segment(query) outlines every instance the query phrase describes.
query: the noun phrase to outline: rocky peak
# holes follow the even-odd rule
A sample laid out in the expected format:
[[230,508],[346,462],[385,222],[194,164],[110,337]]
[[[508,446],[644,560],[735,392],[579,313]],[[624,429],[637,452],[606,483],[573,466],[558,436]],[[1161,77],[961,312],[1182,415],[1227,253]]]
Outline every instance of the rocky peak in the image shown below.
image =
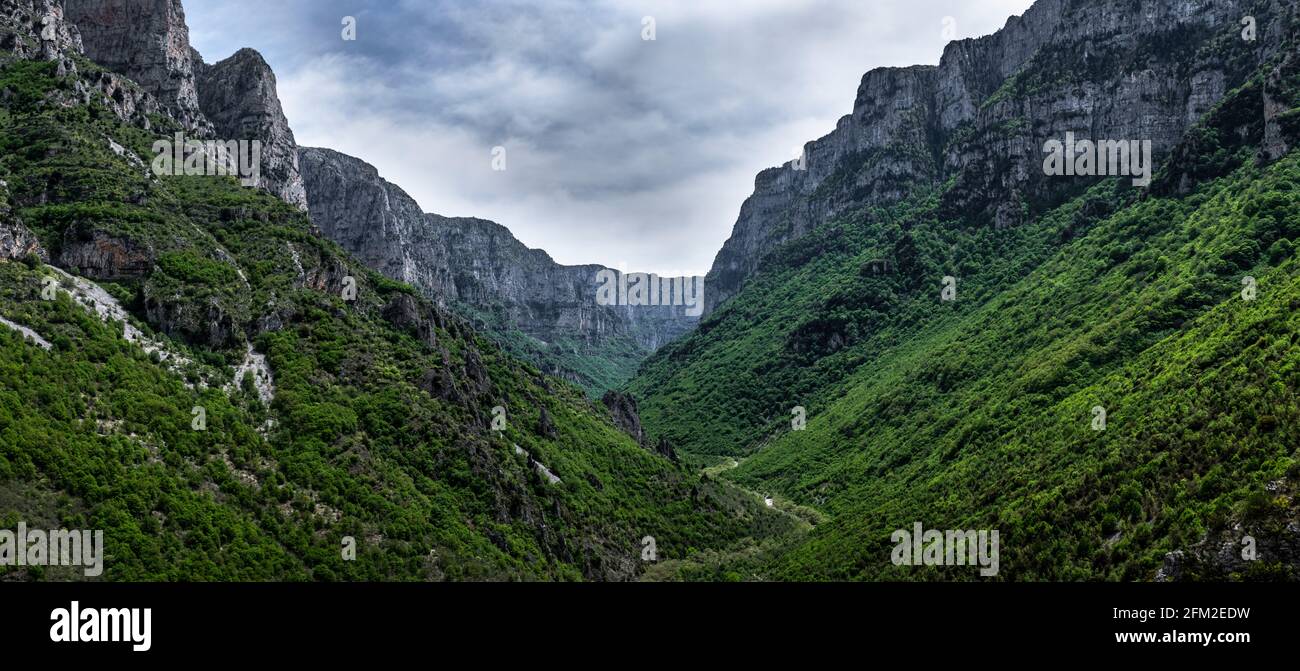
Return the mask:
[[258,186],[305,211],[306,196],[298,166],[296,142],[278,98],[275,74],[259,53],[245,48],[210,66],[190,44],[181,0],[65,0],[68,18],[80,31],[86,55],[109,70],[129,77],[155,98],[171,116],[196,135],[224,140],[259,140],[261,144]]
[[191,131],[206,134],[212,129],[200,109],[188,30],[180,0],[63,0],[67,20],[77,25],[86,56],[108,69],[129,77],[155,97],[169,113]]
[[260,186],[300,209],[307,210],[306,194],[300,173],[296,142],[279,101],[275,74],[259,52],[246,48],[210,66],[205,64],[196,50],[189,50],[195,67],[199,105],[203,113],[212,123],[218,136],[224,140],[257,140],[261,142]]
[[744,202],[732,235],[719,253],[707,278],[706,313],[735,294],[767,253],[786,242],[799,237],[853,205],[866,201],[898,200],[907,194],[913,181],[933,181],[937,171],[931,140],[936,69],[928,65],[903,68],[878,68],[867,73],[860,83],[852,113],[841,118],[832,133],[805,145],[802,158],[758,174],[754,194]]

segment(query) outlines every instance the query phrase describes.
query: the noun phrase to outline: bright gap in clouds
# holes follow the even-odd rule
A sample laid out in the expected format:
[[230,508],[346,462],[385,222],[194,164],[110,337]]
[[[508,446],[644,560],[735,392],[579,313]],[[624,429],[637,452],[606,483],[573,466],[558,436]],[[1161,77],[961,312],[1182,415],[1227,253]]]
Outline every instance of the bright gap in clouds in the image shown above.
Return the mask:
[[[211,63],[246,45],[260,50],[276,70],[282,103],[300,145],[327,147],[362,158],[413,196],[425,210],[448,216],[475,216],[502,223],[527,245],[544,249],[562,264],[596,263],[671,274],[704,274],[730,231],[759,170],[787,162],[805,142],[825,135],[850,110],[861,75],[875,67],[938,63],[945,17],[953,17],[958,38],[990,34],[1032,4],[1029,0],[990,0],[976,4],[951,0],[802,0],[595,2],[577,0],[462,2],[287,0],[268,10],[262,0],[185,0],[193,43]],[[344,15],[357,18],[357,41],[348,43],[339,36]],[[492,149],[506,148],[507,171],[492,171]],[[655,18],[655,41],[642,40],[644,16]]]

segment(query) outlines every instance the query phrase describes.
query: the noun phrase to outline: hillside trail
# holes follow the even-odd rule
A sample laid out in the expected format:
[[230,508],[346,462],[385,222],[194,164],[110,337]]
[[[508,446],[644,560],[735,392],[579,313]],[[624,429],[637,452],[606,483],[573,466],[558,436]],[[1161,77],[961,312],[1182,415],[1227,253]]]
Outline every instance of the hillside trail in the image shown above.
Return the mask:
[[[744,461],[729,456],[725,462],[700,469],[700,474],[744,492],[756,498],[769,508],[777,511],[792,518],[801,525],[805,525],[809,528],[815,528],[816,524],[789,510],[786,506],[794,504],[788,502],[777,501],[774,496],[761,494],[741,485],[733,480],[721,480],[718,476],[740,466]],[[767,503],[771,499],[771,504]]]

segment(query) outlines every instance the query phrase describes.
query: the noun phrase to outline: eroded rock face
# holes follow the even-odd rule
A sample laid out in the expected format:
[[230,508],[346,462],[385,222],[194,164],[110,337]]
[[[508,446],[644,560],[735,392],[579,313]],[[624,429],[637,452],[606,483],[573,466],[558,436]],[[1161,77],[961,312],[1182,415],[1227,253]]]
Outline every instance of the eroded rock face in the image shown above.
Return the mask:
[[[1195,121],[1251,73],[1261,57],[1279,48],[1296,0],[1188,0],[1169,2],[1114,0],[1041,0],[994,35],[951,42],[937,67],[881,68],[865,74],[851,114],[842,118],[833,132],[806,146],[803,165],[794,162],[759,173],[753,194],[743,205],[733,233],[716,258],[709,275],[706,314],[737,292],[770,251],[853,208],[895,202],[916,190],[936,187],[955,177],[942,202],[947,214],[995,226],[1015,226],[1032,206],[1061,199],[1061,186],[1043,175],[1044,142],[1074,133],[1081,139],[1150,140],[1157,165]],[[1254,16],[1259,34],[1255,43],[1242,39],[1241,19]],[[1088,183],[1070,180],[1072,187]]]
[[196,72],[200,109],[213,124],[217,136],[223,140],[257,140],[261,142],[259,183],[255,184],[303,210],[307,209],[306,194],[299,169],[296,141],[283,111],[278,95],[275,75],[261,55],[253,49],[242,49],[230,57],[211,65],[206,65],[196,51],[192,51]]
[[1214,526],[1195,544],[1166,554],[1162,566],[1153,578],[1159,582],[1194,581],[1293,581],[1300,577],[1300,506],[1296,484],[1291,480],[1284,478],[1266,484],[1263,491],[1258,491],[1248,498],[1241,512]]
[[62,267],[76,269],[80,275],[97,280],[135,279],[145,276],[153,266],[154,252],[146,245],[97,230],[84,237],[70,230],[59,254],[58,265]]
[[21,260],[33,255],[45,262],[47,256],[37,237],[28,229],[14,221],[6,221],[0,215],[0,259]]
[[68,51],[79,52],[83,49],[80,36],[76,27],[66,19],[63,5],[57,0],[0,0],[0,52],[11,53],[21,59],[58,60]]
[[157,101],[138,85],[118,74],[106,71],[89,73],[80,72],[74,57],[83,54],[83,46],[78,27],[66,18],[63,6],[58,0],[0,0],[0,56],[11,55],[19,59],[52,61],[56,63],[55,75],[68,84],[66,91],[59,94],[65,104],[89,104],[93,99],[102,103],[123,121],[145,129],[150,129],[149,115],[160,111]]
[[86,56],[108,69],[128,77],[157,99],[170,114],[187,128],[200,133],[211,132],[211,127],[200,110],[188,30],[180,0],[63,0],[67,20],[78,27]]
[[614,424],[634,439],[639,444],[645,447],[647,439],[642,428],[637,405],[635,398],[626,393],[617,391],[609,391],[601,398],[602,402],[610,412]]
[[1300,51],[1294,49],[1285,54],[1281,63],[1270,73],[1265,82],[1263,93],[1264,116],[1265,120],[1264,141],[1259,158],[1263,161],[1274,161],[1287,154],[1300,134],[1300,119],[1294,115],[1286,116],[1292,107],[1292,101],[1287,99],[1285,82],[1300,79]]
[[92,74],[84,79],[78,79],[73,86],[80,96],[82,104],[88,104],[91,100],[96,99],[112,111],[119,119],[147,130],[152,126],[148,116],[160,112],[157,100],[129,79],[111,72],[103,71],[96,75]]
[[417,203],[401,189],[381,178],[374,167],[360,160],[328,149],[302,148],[299,153],[311,219],[324,235],[340,244],[370,267],[391,278],[412,284],[437,301],[455,301],[481,308],[503,310],[508,321],[524,333],[547,343],[566,338],[594,344],[625,336],[650,352],[691,329],[696,321],[683,306],[659,307],[600,306],[596,303],[597,275],[603,266],[566,266],[556,263],[544,251],[527,248],[503,226],[483,219],[446,217],[423,213]]
[[652,440],[644,431],[640,420],[637,402],[634,397],[629,394],[618,391],[610,391],[605,393],[601,400],[609,411],[614,424],[635,440],[641,447],[675,462],[678,458],[670,442],[662,437],[657,441]]

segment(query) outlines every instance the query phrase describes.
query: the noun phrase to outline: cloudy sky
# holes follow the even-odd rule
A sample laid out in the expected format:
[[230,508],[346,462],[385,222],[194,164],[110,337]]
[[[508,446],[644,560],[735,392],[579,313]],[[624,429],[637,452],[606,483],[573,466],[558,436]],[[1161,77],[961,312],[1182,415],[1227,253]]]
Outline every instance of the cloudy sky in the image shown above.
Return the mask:
[[[957,38],[990,34],[1032,4],[1030,0],[543,0],[184,0],[193,45],[212,63],[247,45],[260,51],[277,72],[281,99],[300,145],[329,147],[363,159],[413,196],[426,211],[449,216],[477,216],[502,223],[527,245],[545,249],[561,264],[596,263],[671,274],[704,274],[730,230],[759,170],[791,160],[804,142],[823,136],[850,110],[861,74],[874,67],[938,63],[948,24]],[[356,41],[343,40],[343,18],[356,18]],[[493,171],[493,148],[505,147],[505,171]],[[646,16],[654,18],[654,41],[644,40]]]

